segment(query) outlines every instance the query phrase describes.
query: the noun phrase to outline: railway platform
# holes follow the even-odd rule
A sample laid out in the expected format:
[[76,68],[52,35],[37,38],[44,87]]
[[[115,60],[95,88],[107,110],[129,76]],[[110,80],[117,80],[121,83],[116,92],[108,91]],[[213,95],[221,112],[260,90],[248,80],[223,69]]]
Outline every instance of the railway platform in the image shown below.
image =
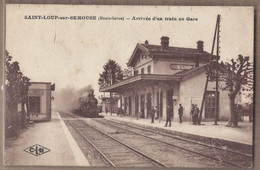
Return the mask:
[[202,122],[202,125],[192,125],[191,122],[184,122],[180,123],[175,120],[172,122],[171,127],[164,127],[165,123],[164,119],[159,122],[159,120],[155,120],[152,124],[150,119],[141,119],[143,118],[136,119],[136,117],[122,116],[124,117],[117,116],[116,114],[112,114],[100,113],[100,115],[101,115],[108,119],[112,119],[131,123],[153,128],[158,128],[167,131],[171,131],[183,136],[193,138],[197,138],[203,140],[222,141],[233,143],[242,144],[240,145],[252,146],[253,136],[253,124],[249,122],[239,122],[239,127],[237,128],[230,127],[226,127],[227,122],[225,121],[220,121],[219,120],[218,125],[214,125],[213,126],[214,122]]
[[[52,112],[52,120],[48,122],[35,123],[30,127],[20,134],[18,138],[12,139],[6,139],[4,159],[5,165],[10,166],[15,166],[19,165],[28,166],[83,166],[89,166],[89,162],[85,157],[75,141],[57,112]],[[43,150],[39,150],[39,149],[43,147]],[[36,149],[37,143],[38,145]],[[38,149],[38,153],[36,150]]]

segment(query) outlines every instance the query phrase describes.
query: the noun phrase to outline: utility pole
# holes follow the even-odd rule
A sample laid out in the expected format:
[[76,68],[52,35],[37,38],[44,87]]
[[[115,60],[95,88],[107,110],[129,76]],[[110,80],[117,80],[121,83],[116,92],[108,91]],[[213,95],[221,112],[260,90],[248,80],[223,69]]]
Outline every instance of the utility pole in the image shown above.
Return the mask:
[[[220,21],[220,15],[218,15],[217,18],[215,29],[215,31],[213,41],[212,48],[211,52],[210,57],[209,69],[212,69],[212,58],[214,51],[215,44],[216,38],[217,36],[217,61],[218,62],[219,45],[219,35],[220,29],[219,31]],[[206,79],[204,91],[201,105],[200,110],[199,119],[198,123],[201,124],[202,114],[204,106],[205,100],[208,84],[208,82],[210,78],[209,74],[207,74]],[[216,89],[215,94],[215,105],[216,103],[215,108],[215,124],[218,117],[218,87],[218,82],[217,78],[216,84]],[[219,77],[218,76],[218,71],[217,72],[216,77]]]
[[218,118],[219,114],[219,96],[218,83],[219,79],[218,81],[219,73],[218,75],[219,69],[219,61],[220,45],[219,47],[220,40],[219,42],[220,34],[219,36],[220,30],[220,15],[218,15],[218,22],[217,37],[217,47],[216,51],[217,49],[216,56],[217,56],[216,61],[216,84],[215,99],[215,120],[214,124],[217,125]]

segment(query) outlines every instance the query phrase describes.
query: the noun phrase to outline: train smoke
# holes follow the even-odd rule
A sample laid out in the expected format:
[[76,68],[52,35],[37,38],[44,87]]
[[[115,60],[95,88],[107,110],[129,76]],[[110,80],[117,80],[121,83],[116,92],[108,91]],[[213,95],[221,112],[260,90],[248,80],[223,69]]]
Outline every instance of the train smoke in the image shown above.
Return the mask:
[[71,112],[76,109],[78,109],[80,105],[79,100],[81,98],[87,98],[89,91],[89,89],[92,89],[92,87],[93,86],[89,85],[85,87],[78,90],[79,89],[72,88],[70,87],[64,88],[59,91],[55,92],[55,97],[53,105],[53,109],[57,111]]

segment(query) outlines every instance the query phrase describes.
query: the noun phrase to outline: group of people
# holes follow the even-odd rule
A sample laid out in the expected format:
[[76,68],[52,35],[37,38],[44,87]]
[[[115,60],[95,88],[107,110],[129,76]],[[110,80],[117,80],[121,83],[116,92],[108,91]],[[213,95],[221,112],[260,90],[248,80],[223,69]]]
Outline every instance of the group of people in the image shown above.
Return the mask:
[[195,125],[199,124],[199,111],[200,113],[199,109],[196,104],[192,104],[191,109],[190,115],[192,118],[192,123]]
[[[165,127],[167,127],[167,126],[169,122],[169,127],[171,127],[171,123],[173,116],[172,108],[168,105],[167,106],[167,114]],[[151,123],[155,123],[154,122],[155,115],[159,116],[159,113],[158,106],[156,106],[155,110],[152,105],[151,110],[151,114],[150,112],[151,119]],[[182,122],[183,108],[181,104],[179,104],[178,115],[179,113],[179,121],[180,119],[179,123],[183,123]]]
[[[169,127],[171,127],[171,121],[173,117],[173,113],[172,109],[168,104],[167,107],[167,114],[165,127],[167,127],[167,126],[169,122]],[[182,122],[183,108],[181,104],[179,104],[178,112],[179,118],[179,123],[183,123]]]
[[[200,111],[196,104],[192,104],[191,107],[190,115],[191,117],[192,123],[195,125],[199,124],[199,113]],[[167,104],[167,109],[166,122],[165,126],[166,128],[169,124],[169,127],[171,127],[171,122],[173,118],[173,108],[168,105]],[[158,120],[159,116],[159,110],[157,105],[155,108],[152,106],[151,105],[150,115],[151,119],[151,123],[154,123],[155,115]],[[183,108],[182,104],[179,104],[178,112],[179,118],[179,123],[182,123]],[[107,115],[108,110],[107,107],[105,110],[105,111]],[[123,114],[123,109],[122,112]],[[111,114],[112,116],[112,111]],[[121,113],[120,115],[122,116]]]

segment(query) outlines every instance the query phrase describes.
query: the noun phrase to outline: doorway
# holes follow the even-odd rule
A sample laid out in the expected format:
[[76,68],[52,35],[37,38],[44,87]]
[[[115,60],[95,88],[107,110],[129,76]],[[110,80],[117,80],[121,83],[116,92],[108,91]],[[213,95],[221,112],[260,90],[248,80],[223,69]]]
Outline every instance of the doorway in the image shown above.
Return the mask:
[[216,105],[215,100],[216,100],[215,91],[208,91],[206,92],[205,101],[205,118],[208,119],[214,119],[215,117],[215,109]]
[[29,112],[38,113],[40,113],[40,97],[29,97]]

